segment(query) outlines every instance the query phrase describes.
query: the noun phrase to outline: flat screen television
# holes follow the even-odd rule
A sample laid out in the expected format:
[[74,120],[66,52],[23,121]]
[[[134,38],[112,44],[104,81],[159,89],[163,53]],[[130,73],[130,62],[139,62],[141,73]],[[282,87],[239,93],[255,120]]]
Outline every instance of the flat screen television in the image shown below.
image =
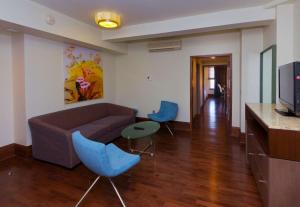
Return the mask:
[[293,115],[300,116],[300,62],[294,62],[279,67],[279,99],[282,105],[283,105],[288,109],[288,113],[284,115]]

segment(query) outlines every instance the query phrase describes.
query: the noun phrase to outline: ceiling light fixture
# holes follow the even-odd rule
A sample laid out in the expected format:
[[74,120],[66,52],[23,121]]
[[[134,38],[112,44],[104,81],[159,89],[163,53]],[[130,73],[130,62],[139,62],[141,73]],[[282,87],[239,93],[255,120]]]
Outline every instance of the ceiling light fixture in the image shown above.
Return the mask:
[[110,12],[106,11],[104,12],[100,12],[96,13],[95,18],[95,23],[101,27],[111,29],[119,27],[121,24],[121,16],[114,12]]

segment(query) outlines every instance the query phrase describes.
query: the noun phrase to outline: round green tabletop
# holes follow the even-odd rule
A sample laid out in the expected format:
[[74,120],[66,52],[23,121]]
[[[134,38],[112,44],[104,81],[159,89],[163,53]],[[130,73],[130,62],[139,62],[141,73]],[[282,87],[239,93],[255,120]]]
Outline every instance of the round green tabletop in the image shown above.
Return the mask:
[[127,139],[136,139],[145,137],[150,136],[157,132],[160,128],[160,124],[156,122],[152,121],[143,121],[145,122],[140,122],[130,125],[124,129],[121,133],[122,137],[126,138]]

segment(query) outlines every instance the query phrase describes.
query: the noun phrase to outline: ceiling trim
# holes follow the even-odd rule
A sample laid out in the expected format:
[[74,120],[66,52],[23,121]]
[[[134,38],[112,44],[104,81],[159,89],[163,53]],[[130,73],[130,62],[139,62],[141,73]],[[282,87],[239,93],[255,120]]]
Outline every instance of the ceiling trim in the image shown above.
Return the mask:
[[274,20],[275,20],[275,9],[266,9],[262,6],[259,7],[254,7],[216,12],[186,17],[178,18],[167,20],[135,25],[128,26],[124,26],[118,30],[110,31],[103,31],[102,37],[104,41],[105,40],[116,42],[128,41],[141,39],[163,37],[167,36],[182,35],[205,32],[209,32],[222,30],[227,29],[233,29],[257,26],[262,26],[267,24]]
[[267,9],[273,8],[279,5],[293,2],[295,0],[274,0],[270,2],[265,5],[264,8]]

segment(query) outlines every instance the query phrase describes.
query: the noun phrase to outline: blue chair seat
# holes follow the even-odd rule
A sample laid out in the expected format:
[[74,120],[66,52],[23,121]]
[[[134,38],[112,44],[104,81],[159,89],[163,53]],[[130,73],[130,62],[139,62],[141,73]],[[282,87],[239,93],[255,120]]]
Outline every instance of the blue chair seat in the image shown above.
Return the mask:
[[175,120],[178,112],[178,104],[176,103],[171,102],[167,101],[161,101],[160,108],[158,112],[159,113],[156,113],[148,114],[148,118],[149,118],[154,121],[162,123],[165,123],[168,129],[172,136],[174,135],[172,131],[168,125],[168,122],[173,121]]
[[164,116],[159,115],[161,114],[155,113],[153,114],[149,114],[148,117],[149,118],[154,121],[159,122],[165,122],[170,120],[166,117]]
[[108,144],[106,147],[106,152],[109,159],[110,165],[114,172],[114,173],[109,176],[112,177],[117,176],[127,171],[134,166],[140,162],[140,156],[138,155],[130,154],[121,150],[113,144]]

